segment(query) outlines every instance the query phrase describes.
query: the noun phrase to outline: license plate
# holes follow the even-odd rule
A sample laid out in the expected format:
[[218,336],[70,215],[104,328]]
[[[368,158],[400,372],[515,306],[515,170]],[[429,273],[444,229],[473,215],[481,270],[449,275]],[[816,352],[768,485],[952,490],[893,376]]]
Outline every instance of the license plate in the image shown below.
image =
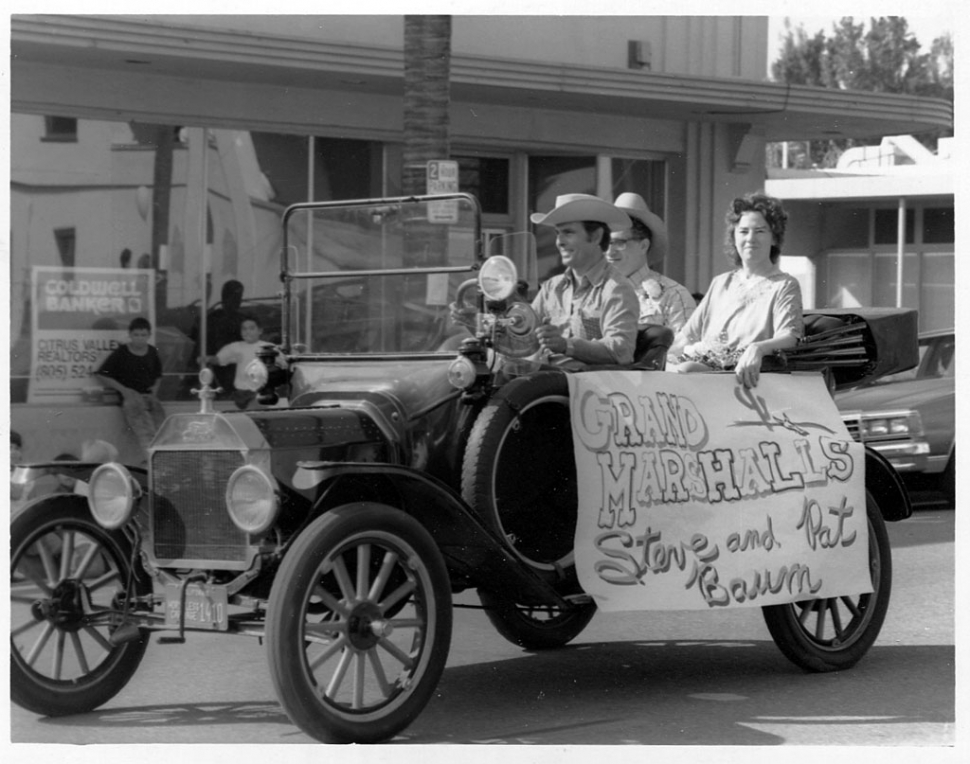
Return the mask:
[[[184,626],[188,629],[217,630],[225,631],[228,627],[228,595],[226,587],[194,584],[188,584],[185,591],[185,601]],[[166,626],[175,629],[179,629],[181,608],[179,586],[175,584],[165,584],[166,606]]]

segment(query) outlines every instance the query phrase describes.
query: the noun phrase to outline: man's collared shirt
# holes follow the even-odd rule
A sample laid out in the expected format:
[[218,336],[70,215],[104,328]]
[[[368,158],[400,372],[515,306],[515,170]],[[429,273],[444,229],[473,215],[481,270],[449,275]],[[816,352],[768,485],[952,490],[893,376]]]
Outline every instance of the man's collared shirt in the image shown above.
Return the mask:
[[677,332],[684,326],[696,307],[695,299],[684,286],[645,265],[630,275],[629,279],[634,286],[639,303],[639,319],[638,323],[640,327],[650,324],[667,326]]
[[638,307],[636,294],[630,283],[604,259],[578,277],[571,268],[543,283],[532,305],[539,318],[558,328],[567,342],[567,355],[576,360],[591,364],[617,364],[624,365],[632,363],[636,339]]

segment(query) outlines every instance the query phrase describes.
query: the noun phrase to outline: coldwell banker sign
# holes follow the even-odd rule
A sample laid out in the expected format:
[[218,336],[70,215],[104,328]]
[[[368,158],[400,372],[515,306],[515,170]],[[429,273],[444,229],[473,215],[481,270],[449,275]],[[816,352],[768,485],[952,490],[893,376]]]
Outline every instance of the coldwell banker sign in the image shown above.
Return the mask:
[[603,610],[702,609],[768,605],[870,592],[863,446],[850,438],[820,376],[764,374],[752,391],[737,385],[732,374],[698,374],[594,372],[568,375],[580,507],[576,536],[576,560],[580,583]]
[[31,375],[28,400],[32,403],[79,402],[84,388],[96,384],[90,376],[108,353],[127,339],[127,326],[137,316],[148,318],[154,326],[154,270],[142,270],[82,268],[60,268],[37,266],[32,269],[32,325],[33,333]]

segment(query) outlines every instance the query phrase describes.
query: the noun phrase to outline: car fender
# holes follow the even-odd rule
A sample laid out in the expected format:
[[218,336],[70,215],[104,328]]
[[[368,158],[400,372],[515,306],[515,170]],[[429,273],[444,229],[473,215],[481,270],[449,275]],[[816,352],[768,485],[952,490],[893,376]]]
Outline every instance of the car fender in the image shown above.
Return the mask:
[[79,511],[90,513],[89,505],[85,496],[73,493],[49,493],[35,497],[20,505],[14,507],[11,516],[11,520],[23,514],[33,511],[42,511],[46,508],[51,508],[55,505],[70,506]]
[[874,497],[886,521],[897,521],[909,518],[912,514],[912,504],[907,490],[899,474],[885,457],[867,445],[865,451],[866,488]]
[[565,605],[553,586],[519,561],[509,546],[486,527],[461,497],[446,484],[430,475],[405,466],[368,463],[302,462],[300,466],[303,471],[302,481],[318,481],[322,490],[307,523],[329,509],[359,502],[380,501],[401,510],[418,520],[431,534],[443,555],[455,586],[488,586],[514,592],[518,601]]
[[[55,477],[60,476],[68,477],[88,483],[95,470],[103,464],[99,462],[45,462],[17,466],[12,473],[10,481],[12,486],[26,486],[34,484],[39,479],[49,476]],[[123,465],[144,492],[148,490],[148,476],[146,468]],[[43,493],[29,499],[21,506],[28,506],[37,500],[53,495],[78,495],[86,504],[86,500],[82,494],[69,494]]]
[[[89,516],[94,519],[86,496],[75,493],[47,493],[39,496],[14,509],[11,515],[11,522],[26,515],[33,513],[42,518],[47,518],[57,511],[71,511]],[[131,561],[136,586],[140,594],[149,594],[151,590],[151,580],[142,562],[142,557],[138,554],[132,554]],[[122,528],[103,531],[108,534],[115,536],[134,551],[138,552],[138,536],[133,527],[130,523]],[[91,471],[99,465],[86,465]],[[132,474],[136,475],[135,469],[131,469]],[[145,478],[143,469],[141,477]]]

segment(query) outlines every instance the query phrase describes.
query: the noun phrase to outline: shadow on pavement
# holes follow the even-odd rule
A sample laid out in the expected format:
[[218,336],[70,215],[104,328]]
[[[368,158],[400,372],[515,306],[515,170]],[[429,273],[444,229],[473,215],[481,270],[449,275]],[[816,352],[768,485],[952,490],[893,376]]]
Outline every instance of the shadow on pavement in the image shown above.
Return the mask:
[[[780,725],[816,726],[822,745],[835,724],[843,731],[854,725],[876,726],[853,733],[860,744],[883,745],[887,725],[939,725],[950,737],[955,724],[954,646],[875,646],[854,669],[830,674],[806,674],[788,662],[770,640],[695,641],[637,641],[588,643],[537,653],[522,652],[513,658],[447,668],[430,703],[394,744],[461,744],[494,743],[554,745],[778,745],[790,742],[771,732]],[[265,697],[239,702],[198,702],[117,706],[71,717],[38,719],[42,727],[104,733],[124,730],[147,742],[165,742],[166,730],[241,725],[269,726],[265,742],[314,742],[292,725],[267,687]],[[952,738],[927,742],[925,732],[920,744],[953,745]]]
[[89,713],[57,718],[43,717],[38,720],[40,724],[61,727],[102,727],[106,729],[128,727],[132,728],[179,727],[230,725],[250,723],[292,725],[277,701],[271,698],[264,701],[240,702],[202,702],[113,707],[100,709]]
[[[412,743],[462,743],[485,742],[560,744],[737,745],[774,745],[786,742],[750,726],[777,719],[799,724],[954,724],[954,650],[952,646],[874,647],[853,670],[826,674],[807,674],[789,663],[771,642],[617,642],[580,645],[495,663],[456,667],[446,671],[435,698],[401,738]],[[899,694],[906,687],[905,701]]]
[[[770,641],[631,641],[583,644],[504,660],[447,668],[434,697],[412,725],[393,741],[399,744],[458,744],[497,743],[559,745],[780,745],[787,741],[759,728],[780,722],[804,725],[904,724],[954,726],[954,648],[950,646],[875,646],[855,668],[841,673],[807,674],[792,666]],[[155,742],[162,729],[248,724],[281,726],[266,742],[313,742],[292,725],[274,698],[241,702],[202,702],[114,707],[72,717],[38,720],[46,727],[141,731]],[[878,731],[868,744],[880,744]],[[826,743],[822,729],[818,743]]]

